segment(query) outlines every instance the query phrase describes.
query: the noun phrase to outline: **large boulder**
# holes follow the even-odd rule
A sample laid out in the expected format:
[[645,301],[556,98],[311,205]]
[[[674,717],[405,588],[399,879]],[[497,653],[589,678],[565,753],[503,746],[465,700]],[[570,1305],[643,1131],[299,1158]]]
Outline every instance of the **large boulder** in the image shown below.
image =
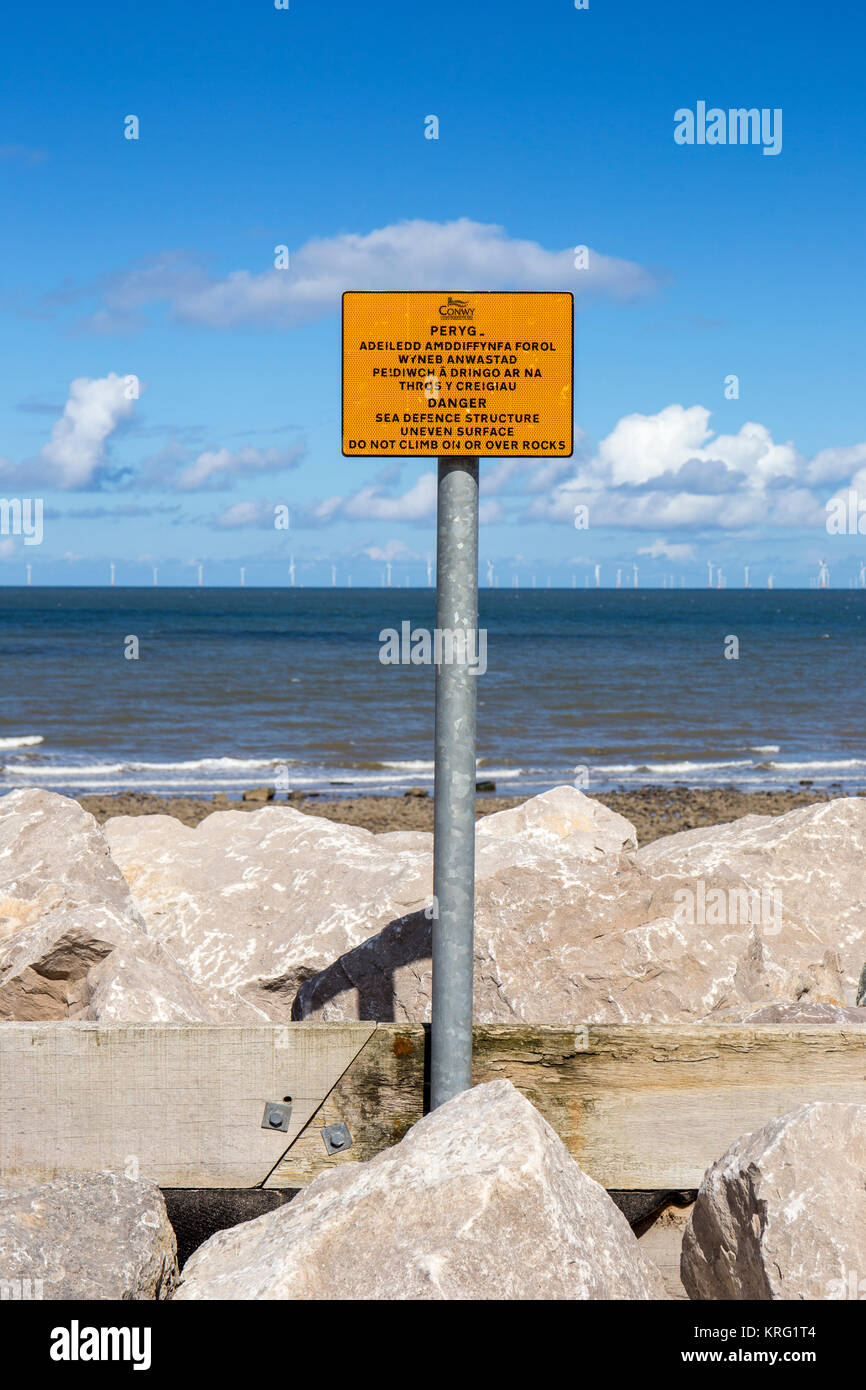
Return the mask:
[[[238,995],[267,1018],[286,1019],[300,984],[414,908],[432,913],[432,836],[424,831],[377,834],[280,806],[251,813],[215,812],[193,830],[164,815],[117,817],[106,822],[105,833],[113,858],[121,868],[151,937],[162,943],[199,990],[230,992],[208,997],[236,1001]],[[545,873],[568,883],[572,868],[635,848],[635,830],[628,821],[567,785],[529,800],[520,807],[486,817],[478,826],[476,859],[479,881],[508,867],[543,865]]]
[[103,960],[91,967],[84,982],[86,998],[75,1017],[110,1024],[152,1023],[245,1022],[266,1022],[266,1015],[230,989],[205,989],[196,986],[160,943],[145,935],[118,946]]
[[[412,831],[378,835],[285,808],[214,814],[194,830],[167,816],[118,817],[102,828],[75,800],[29,789],[0,798],[0,1020],[90,1019],[107,1022],[233,1022],[286,1018],[300,983],[413,907],[432,911],[432,835]],[[572,865],[633,846],[631,825],[572,788],[563,787],[486,821],[479,831],[478,871],[481,878],[508,865],[545,863],[548,872],[567,879]]]
[[46,791],[31,789],[12,792],[0,798],[0,942],[38,924],[45,924],[55,914],[71,920],[86,919],[93,934],[103,932],[108,940],[115,931],[143,930],[143,924],[133,906],[126,880],[110,857],[108,846],[94,817],[73,800]]
[[125,879],[111,858],[106,840],[95,819],[72,799],[41,790],[16,791],[0,798],[0,1020],[33,1021],[88,1019],[107,1022],[216,1021],[238,1011],[240,1005],[229,997],[213,1002],[198,990],[159,942],[149,940]]
[[122,944],[127,946],[144,933],[144,924],[134,907],[127,883],[109,855],[108,846],[94,818],[71,799],[29,788],[0,797],[0,1019],[36,1020],[76,1017],[86,1010],[90,996],[86,975]]
[[[840,999],[842,987],[833,953],[807,926],[782,916],[767,921],[735,875],[719,873],[715,883],[722,884],[721,921],[695,907],[692,880],[673,873],[650,873],[635,866],[627,856],[609,856],[600,862],[572,861],[566,870],[540,859],[534,867],[507,867],[485,877],[477,885],[475,924],[475,1018],[480,1023],[524,1023],[570,1027],[575,1023],[682,1022],[741,1013],[778,1000]],[[300,986],[293,1017],[329,1021],[358,1018],[400,1022],[429,1020],[431,995],[431,921],[421,912],[397,920]]]
[[542,862],[546,872],[567,876],[575,864],[596,862],[637,849],[636,830],[628,820],[570,785],[563,785],[529,799],[516,807],[483,817],[476,825],[476,879],[484,878],[510,867],[536,867]]
[[762,1128],[737,1140],[705,1174],[683,1241],[681,1272],[683,1282],[691,1299],[762,1300],[799,1300],[863,1298],[866,1284],[866,1105],[810,1102],[772,1120]]
[[0,1184],[0,1298],[60,1300],[155,1300],[169,1297],[177,1276],[176,1239],[159,1189],[151,1182],[135,1181],[117,1172],[63,1174],[47,1184]]
[[165,815],[113,818],[104,827],[112,856],[123,872],[150,935],[162,944],[199,990],[232,991],[269,1019],[286,1020],[300,983],[404,912],[428,902],[432,891],[430,835],[406,832],[379,835],[280,806],[253,812],[214,812],[194,830]]
[[839,956],[844,986],[843,1003],[855,1004],[859,976],[866,957],[866,875],[862,869],[866,858],[866,798],[849,797],[800,808],[777,817],[749,815],[731,823],[677,833],[658,840],[638,852],[634,861],[652,875],[671,871],[711,887],[720,876],[733,874],[767,898],[774,896],[786,918],[810,930]]
[[289,1204],[248,1223],[216,1234],[195,1252],[185,1266],[178,1299],[328,1300],[659,1299],[666,1297],[660,1275],[644,1255],[627,1222],[602,1187],[582,1173],[550,1126],[508,1081],[496,1081],[463,1093],[416,1124],[401,1142],[365,1163],[348,1163],[320,1176]]

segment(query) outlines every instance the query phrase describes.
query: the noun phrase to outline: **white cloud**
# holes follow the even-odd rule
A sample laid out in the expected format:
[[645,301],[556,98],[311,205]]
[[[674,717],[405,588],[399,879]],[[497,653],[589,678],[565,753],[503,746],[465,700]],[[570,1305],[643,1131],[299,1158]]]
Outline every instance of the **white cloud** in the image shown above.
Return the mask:
[[827,448],[818,452],[810,461],[807,466],[805,475],[808,482],[814,484],[828,483],[832,484],[850,480],[857,470],[866,466],[866,442],[849,448]]
[[634,414],[622,418],[598,447],[597,470],[614,486],[625,484],[641,484],[671,469],[676,469],[698,454],[711,432],[708,426],[710,412],[699,405],[686,409],[679,405],[670,405],[653,416]]
[[136,400],[128,398],[126,379],[110,372],[106,377],[94,379],[83,377],[75,380],[70,384],[69,396],[61,419],[55,423],[49,443],[44,446],[39,457],[45,467],[44,479],[48,484],[64,490],[86,488],[95,482],[106,461],[107,442],[116,429],[134,414]]
[[638,554],[656,558],[662,557],[675,562],[694,562],[696,558],[694,547],[689,544],[671,544],[663,539],[657,539],[650,546],[638,548]]
[[368,557],[371,561],[382,562],[392,562],[400,559],[413,558],[412,553],[403,541],[391,539],[382,546],[371,546],[363,549],[361,553]]
[[746,490],[761,492],[768,484],[796,476],[803,462],[792,444],[776,444],[765,426],[752,422],[745,423],[736,435],[714,435],[709,425],[710,410],[697,405],[688,408],[673,403],[652,416],[636,413],[623,417],[601,443],[587,471],[587,480],[608,486],[640,488],[654,482],[670,490],[682,470],[693,490],[710,493],[732,491],[744,485]]
[[214,524],[221,529],[237,529],[251,527],[274,526],[274,507],[264,502],[248,500],[236,503],[228,508],[216,518]]
[[374,485],[365,486],[355,494],[339,504],[339,516],[360,520],[375,520],[393,522],[419,522],[435,516],[437,489],[436,475],[432,472],[426,472],[420,476],[404,494],[395,497],[385,494],[382,489]]
[[623,300],[647,294],[657,285],[652,275],[638,264],[590,250],[588,269],[575,270],[573,248],[548,250],[536,242],[509,237],[502,226],[460,218],[444,224],[415,218],[363,234],[351,233],[309,240],[291,255],[290,269],[260,271],[238,270],[216,279],[175,253],[167,253],[148,263],[104,280],[100,287],[103,306],[89,321],[93,329],[129,328],[141,309],[158,302],[167,303],[173,316],[182,321],[222,328],[248,324],[270,327],[292,326],[338,311],[341,293],[347,289],[568,289],[579,295],[604,295]]
[[[671,404],[654,415],[633,414],[620,419],[593,455],[587,446],[578,460],[493,460],[481,466],[481,521],[483,525],[557,521],[573,526],[577,504],[588,506],[590,527],[655,533],[639,551],[641,556],[684,564],[696,561],[694,545],[670,537],[670,532],[753,532],[766,525],[777,529],[825,528],[827,495],[808,482],[866,461],[866,444],[821,452],[810,461],[790,442],[775,441],[766,425],[747,421],[737,433],[714,434],[706,407]],[[292,527],[322,527],[342,521],[391,524],[432,524],[436,513],[436,473],[429,469],[402,486],[399,481],[408,464],[393,466],[349,495],[334,495],[292,509]],[[254,503],[241,503],[220,516],[217,526],[271,525]],[[845,482],[866,496],[865,462]],[[574,559],[571,564],[595,564],[593,559]],[[547,483],[547,492],[535,491],[540,479]],[[563,465],[574,471],[563,480]]]
[[479,525],[484,526],[500,523],[505,520],[505,512],[501,503],[497,500],[492,499],[490,500],[481,500],[479,506]]
[[555,487],[548,497],[538,497],[527,510],[530,518],[572,522],[578,503],[589,507],[590,525],[642,530],[685,529],[720,529],[734,531],[766,524],[779,527],[823,525],[825,499],[809,489],[808,482],[818,478],[846,476],[844,470],[866,459],[866,445],[821,452],[810,463],[791,442],[775,442],[767,426],[747,421],[736,434],[714,434],[710,425],[711,413],[705,407],[670,404],[654,415],[631,414],[622,418],[586,463],[578,462],[572,477]]
[[[483,498],[516,492],[527,493],[548,493],[574,470],[574,458],[504,458],[485,460],[480,469],[480,493]],[[583,438],[582,431],[576,431],[576,435]]]
[[180,491],[207,489],[223,489],[239,478],[284,471],[297,467],[306,452],[305,445],[299,444],[289,451],[274,449],[260,450],[248,448],[233,452],[225,448],[205,451],[180,471],[175,484]]

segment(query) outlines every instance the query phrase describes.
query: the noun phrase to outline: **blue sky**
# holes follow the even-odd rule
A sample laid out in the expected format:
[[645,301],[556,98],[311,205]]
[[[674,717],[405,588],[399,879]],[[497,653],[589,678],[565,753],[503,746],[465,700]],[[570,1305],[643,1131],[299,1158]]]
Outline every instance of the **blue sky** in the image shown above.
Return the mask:
[[[20,584],[27,561],[36,583],[105,583],[113,559],[119,583],[190,583],[200,562],[210,583],[285,583],[291,554],[301,583],[375,583],[390,559],[395,583],[423,583],[434,534],[432,462],[342,459],[339,438],[339,292],[351,288],[566,288],[576,293],[576,455],[564,465],[482,463],[482,554],[500,580],[583,585],[639,563],[642,583],[706,583],[708,560],[738,585],[749,562],[754,584],[807,585],[825,559],[834,588],[857,582],[866,536],[826,534],[826,500],[851,489],[866,503],[864,368],[862,14],[859,7],[734,3],[721,7],[554,0],[475,4],[466,13],[400,5],[291,0],[289,10],[246,3],[18,7],[6,21],[0,111],[0,179],[4,207],[0,291],[5,361],[0,398],[0,486],[5,497],[44,497],[44,541],[0,536],[0,582]],[[676,145],[674,111],[711,106],[782,109],[782,152],[768,157],[759,146]],[[273,529],[276,503],[290,507],[290,532]],[[590,271],[575,270],[571,247],[590,247]],[[290,248],[290,270],[273,270],[276,245]],[[573,528],[576,504],[589,506],[589,530]],[[423,138],[427,115],[439,116],[439,140]],[[139,117],[140,139],[124,139],[125,117]],[[725,399],[725,378],[739,377],[739,398]],[[142,384],[137,401],[122,386],[132,373]]]

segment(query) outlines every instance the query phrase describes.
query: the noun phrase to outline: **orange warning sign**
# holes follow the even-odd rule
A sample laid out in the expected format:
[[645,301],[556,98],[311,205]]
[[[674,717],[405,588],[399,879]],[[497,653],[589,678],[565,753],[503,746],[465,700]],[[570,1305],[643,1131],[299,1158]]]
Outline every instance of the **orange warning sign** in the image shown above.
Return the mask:
[[342,453],[348,456],[424,457],[453,455],[499,457],[567,457],[573,453],[573,294],[566,292],[428,292],[352,291],[343,294],[342,349]]

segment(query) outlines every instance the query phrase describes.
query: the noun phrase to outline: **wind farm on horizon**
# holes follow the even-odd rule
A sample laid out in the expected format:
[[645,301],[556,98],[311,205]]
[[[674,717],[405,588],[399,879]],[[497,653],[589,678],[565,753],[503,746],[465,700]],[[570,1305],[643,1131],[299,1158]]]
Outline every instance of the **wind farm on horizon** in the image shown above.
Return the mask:
[[[587,569],[582,586],[578,584],[576,571],[572,571],[570,583],[553,583],[549,573],[545,576],[544,589],[555,591],[620,590],[633,589],[691,592],[706,590],[777,588],[773,571],[768,569],[763,585],[753,583],[753,565],[743,565],[743,583],[730,586],[725,568],[713,561],[707,560],[707,582],[703,584],[681,573],[652,574],[648,582],[640,583],[640,568],[636,561],[611,567],[614,582],[602,583],[603,563],[593,561],[580,561]],[[205,584],[205,562],[191,561],[184,567],[196,569],[196,583],[164,583],[167,588],[284,588],[433,589],[435,585],[435,567],[431,556],[426,559],[424,579],[414,582],[406,570],[402,582],[395,580],[394,561],[386,561],[378,576],[355,586],[351,570],[341,571],[335,562],[329,562],[330,581],[299,582],[295,557],[291,554],[283,583],[268,579],[260,583],[246,583],[250,565],[236,567],[237,579],[233,582],[226,578],[209,585]],[[144,577],[118,584],[118,563],[110,560],[104,584],[58,584],[50,580],[43,588],[125,588],[160,587],[160,566],[150,566],[150,582]],[[792,591],[828,590],[832,587],[829,565],[822,559],[815,574],[809,576],[807,584],[788,584],[782,587]],[[836,589],[866,590],[866,561],[859,561],[856,573],[847,575],[847,583],[837,583]],[[510,566],[512,590],[540,588],[536,572],[528,573],[529,585],[521,585],[521,573]],[[487,588],[500,588],[496,561],[489,557],[483,561]],[[34,586],[34,562],[26,562],[24,587],[39,587],[38,577]],[[216,566],[218,572],[231,567],[221,564]],[[315,562],[316,570],[323,569],[322,562]],[[588,570],[592,568],[592,584]]]

